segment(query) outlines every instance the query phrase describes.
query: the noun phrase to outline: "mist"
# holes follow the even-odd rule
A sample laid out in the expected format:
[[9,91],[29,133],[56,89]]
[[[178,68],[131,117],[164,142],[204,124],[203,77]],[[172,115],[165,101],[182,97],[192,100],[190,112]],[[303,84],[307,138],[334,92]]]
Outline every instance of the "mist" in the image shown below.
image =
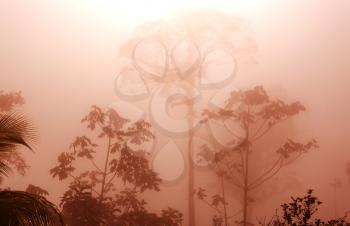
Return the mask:
[[[350,201],[348,194],[350,188],[347,164],[350,160],[349,145],[350,123],[348,119],[350,112],[350,46],[348,42],[350,38],[350,2],[345,0],[333,1],[246,1],[230,1],[200,3],[193,1],[176,4],[152,1],[148,4],[135,1],[129,3],[88,1],[5,1],[0,1],[0,74],[1,90],[5,93],[20,91],[25,103],[15,107],[14,111],[25,115],[33,125],[39,136],[33,144],[33,153],[23,147],[17,148],[30,168],[22,175],[15,170],[2,180],[1,189],[24,190],[30,183],[48,191],[47,199],[59,207],[62,197],[74,179],[55,179],[49,170],[56,166],[60,153],[70,151],[70,146],[77,136],[92,136],[102,150],[106,149],[106,140],[97,137],[99,132],[89,130],[81,120],[92,111],[91,105],[97,105],[103,112],[110,107],[133,123],[141,119],[150,123],[150,130],[156,137],[130,146],[137,150],[145,150],[150,169],[157,173],[162,180],[159,184],[160,191],[146,191],[139,196],[147,201],[147,210],[158,214],[164,209],[171,207],[182,213],[182,225],[194,225],[189,214],[190,205],[194,205],[195,226],[213,225],[212,218],[220,215],[210,204],[212,195],[221,194],[220,176],[212,170],[209,163],[197,162],[197,155],[207,144],[210,150],[232,149],[244,139],[245,133],[235,123],[232,130],[240,134],[233,146],[224,146],[234,138],[213,125],[199,122],[205,109],[217,110],[217,103],[221,108],[233,90],[252,90],[256,87],[263,87],[271,100],[277,99],[289,103],[299,101],[306,109],[273,128],[267,137],[252,146],[258,149],[251,172],[252,178],[257,177],[264,169],[268,169],[276,150],[289,138],[302,143],[315,139],[320,147],[302,154],[296,161],[283,167],[276,175],[260,187],[251,191],[251,201],[248,206],[248,221],[258,226],[256,218],[271,217],[282,204],[290,201],[290,196],[303,197],[309,188],[323,202],[315,216],[326,220],[342,217],[350,210]],[[202,55],[196,52],[199,47],[185,39],[184,47],[180,39],[191,33],[200,44],[202,36],[197,24],[212,26],[218,34],[226,26],[216,23],[228,18],[243,31],[236,32],[239,43],[234,48],[234,61],[228,55],[222,64],[204,69],[200,72],[211,74],[206,88],[194,85],[204,81],[186,78],[190,88],[196,88],[187,93],[188,86],[176,87],[176,64],[184,76]],[[242,191],[226,180],[226,192],[227,210],[233,216],[227,225],[234,225],[242,220]],[[195,195],[191,204],[189,182],[196,191],[201,188],[206,190],[209,205]],[[82,172],[90,167],[89,161],[77,160],[76,167]],[[105,156],[103,151],[96,154],[96,163],[102,167]],[[182,97],[198,96],[199,100],[193,105],[189,104]],[[162,80],[164,64],[169,61],[169,72],[164,72],[169,79]],[[115,182],[115,189],[120,191],[125,187],[123,180]],[[141,79],[136,70],[140,70],[149,77]],[[195,152],[192,156],[195,160],[191,164],[188,149]],[[197,29],[181,33],[182,28]],[[180,47],[172,52],[173,42]],[[224,82],[211,86],[216,79]],[[177,95],[168,94],[164,91],[174,91]],[[155,80],[150,83],[143,82],[149,78]],[[193,180],[188,180],[192,169]],[[209,34],[205,42],[215,35]],[[143,42],[150,40],[150,47]],[[171,29],[160,30],[169,25]],[[176,104],[168,104],[169,99]],[[192,112],[196,117],[188,116]]]

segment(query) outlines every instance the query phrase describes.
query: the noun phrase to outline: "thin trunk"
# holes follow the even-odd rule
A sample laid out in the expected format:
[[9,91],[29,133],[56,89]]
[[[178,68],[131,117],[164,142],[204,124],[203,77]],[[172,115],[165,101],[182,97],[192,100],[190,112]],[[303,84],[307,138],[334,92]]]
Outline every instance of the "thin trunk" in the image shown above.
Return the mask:
[[336,219],[337,217],[337,186],[335,181],[334,196],[334,213]]
[[[248,214],[248,195],[249,189],[248,185],[249,181],[249,147],[249,125],[250,124],[246,125],[247,132],[246,139],[247,144],[244,145],[247,145],[245,151],[245,168],[244,179],[243,196],[243,226],[247,226]],[[250,111],[248,107],[248,109],[248,114]]]
[[192,152],[193,132],[192,130],[189,131],[188,150],[188,157],[189,169],[188,174],[189,172],[188,181],[188,193],[189,197],[188,201],[189,221],[189,226],[195,226],[195,206],[194,201],[195,203],[194,196],[194,163],[193,163],[191,154]]
[[[196,225],[195,206],[195,201],[194,182],[195,178],[194,171],[194,163],[192,157],[193,136],[194,136],[193,126],[194,124],[193,118],[195,114],[194,113],[194,108],[192,100],[192,98],[189,103],[189,114],[188,123],[189,129],[188,136],[188,147],[187,152],[189,167],[188,172],[189,170],[188,183],[188,190],[189,198],[188,202],[189,220],[189,226],[194,226]],[[193,97],[195,82],[194,80],[191,80],[191,88],[188,92],[190,98]]]
[[105,161],[104,166],[104,168],[102,182],[100,196],[99,198],[100,202],[103,200],[104,196],[105,186],[107,174],[107,170],[109,159],[110,152],[111,146],[111,138],[109,137],[108,143],[108,147]]
[[247,221],[248,215],[247,217],[248,211],[248,190],[249,192],[248,185],[248,158],[249,158],[248,154],[248,150],[247,149],[246,158],[246,162],[245,173],[246,171],[244,178],[243,199],[243,226],[245,226],[247,225]]
[[226,207],[226,197],[225,193],[224,180],[223,176],[221,176],[221,181],[222,193],[224,204],[223,202],[224,212],[224,218],[225,226],[228,226],[227,208]]

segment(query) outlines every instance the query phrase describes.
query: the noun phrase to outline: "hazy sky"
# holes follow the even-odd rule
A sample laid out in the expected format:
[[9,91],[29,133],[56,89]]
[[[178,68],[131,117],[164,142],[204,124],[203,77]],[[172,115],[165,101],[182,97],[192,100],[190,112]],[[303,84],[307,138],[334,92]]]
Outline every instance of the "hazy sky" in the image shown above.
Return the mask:
[[[10,91],[21,90],[26,101],[23,111],[32,119],[39,131],[40,139],[36,145],[35,155],[26,151],[24,155],[31,167],[26,177],[14,177],[8,180],[13,187],[23,190],[28,183],[39,185],[50,191],[55,202],[63,192],[61,184],[56,180],[52,180],[48,170],[54,166],[58,154],[66,149],[74,137],[84,130],[79,123],[81,118],[88,110],[90,105],[95,104],[106,106],[117,100],[113,85],[119,66],[119,46],[129,38],[137,25],[149,19],[155,19],[171,11],[185,9],[188,5],[212,7],[243,18],[250,24],[257,47],[256,63],[247,62],[240,65],[237,80],[237,87],[243,88],[258,84],[264,84],[269,91],[287,100],[301,100],[307,108],[307,112],[299,116],[294,122],[300,138],[313,137],[319,140],[321,147],[317,152],[306,155],[301,161],[290,167],[289,171],[294,172],[301,184],[300,191],[306,188],[316,188],[322,200],[329,204],[324,206],[324,213],[332,211],[333,198],[330,183],[334,178],[342,178],[343,184],[339,197],[344,197],[339,205],[339,213],[350,207],[350,200],[348,196],[350,189],[345,172],[345,163],[350,160],[350,105],[350,12],[350,1],[345,0],[329,1],[324,0],[246,1],[224,1],[215,5],[215,1],[191,1],[191,3],[166,1],[150,1],[148,5],[143,1],[114,1],[102,1],[0,0],[0,78],[1,90]],[[276,207],[283,200],[289,196],[288,191],[273,202]],[[173,188],[166,187],[165,192],[172,192]],[[171,200],[167,204],[172,205]]]

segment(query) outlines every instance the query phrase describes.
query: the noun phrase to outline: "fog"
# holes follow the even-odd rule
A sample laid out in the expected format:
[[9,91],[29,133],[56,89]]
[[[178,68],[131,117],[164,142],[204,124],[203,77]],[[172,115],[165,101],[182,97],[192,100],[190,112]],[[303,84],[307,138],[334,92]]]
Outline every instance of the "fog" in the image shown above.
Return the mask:
[[[269,0],[241,2],[237,1],[202,4],[194,1],[176,5],[160,3],[159,14],[153,13],[158,2],[152,1],[149,5],[135,1],[127,3],[99,4],[93,1],[13,1],[1,0],[0,5],[0,78],[1,88],[4,92],[21,91],[26,103],[17,109],[32,121],[38,132],[39,139],[34,145],[34,153],[21,147],[21,151],[30,168],[24,177],[13,172],[1,186],[23,191],[29,183],[39,186],[50,192],[48,199],[58,205],[70,181],[53,179],[48,171],[56,165],[58,154],[67,150],[76,136],[87,133],[80,121],[89,112],[91,104],[105,108],[121,101],[147,111],[149,102],[125,101],[116,92],[116,79],[125,63],[120,53],[121,46],[133,37],[137,28],[148,21],[159,20],[181,10],[212,9],[241,18],[248,27],[255,46],[252,54],[238,58],[238,71],[232,83],[237,89],[250,89],[257,85],[263,85],[270,96],[289,102],[300,101],[306,107],[306,111],[299,114],[286,124],[279,125],[269,140],[284,135],[304,142],[312,138],[318,140],[320,148],[307,153],[295,162],[282,169],[271,185],[264,186],[255,191],[258,201],[252,204],[250,218],[254,223],[255,217],[272,216],[282,203],[289,201],[290,196],[304,195],[307,189],[312,188],[323,203],[317,216],[328,219],[334,217],[335,189],[330,185],[336,178],[342,182],[336,193],[337,215],[341,216],[350,209],[349,193],[350,189],[349,179],[346,173],[346,165],[350,160],[350,123],[348,118],[350,114],[350,44],[350,2],[346,0],[332,1],[320,0],[275,1]],[[187,167],[174,153],[164,157],[166,162],[153,168],[161,175],[175,180],[161,184],[161,192],[146,192],[144,196],[151,210],[158,211],[171,206],[184,214],[183,225],[188,225],[187,204]],[[200,168],[195,171],[195,188],[204,187],[211,195],[219,191],[217,179],[212,171]],[[195,199],[197,225],[211,225],[211,218],[215,213],[208,206]],[[168,149],[179,148],[185,157],[186,147],[186,138],[161,133],[155,146],[156,150],[167,144],[167,139],[172,139],[177,143]],[[227,191],[232,212],[240,210],[241,196],[236,188]],[[135,109],[129,111],[117,104],[128,118],[137,113]],[[180,119],[184,109],[178,109]],[[215,89],[206,98],[215,94]],[[157,154],[151,153],[152,160]],[[169,10],[174,5],[176,11]],[[150,13],[137,13],[144,10]]]

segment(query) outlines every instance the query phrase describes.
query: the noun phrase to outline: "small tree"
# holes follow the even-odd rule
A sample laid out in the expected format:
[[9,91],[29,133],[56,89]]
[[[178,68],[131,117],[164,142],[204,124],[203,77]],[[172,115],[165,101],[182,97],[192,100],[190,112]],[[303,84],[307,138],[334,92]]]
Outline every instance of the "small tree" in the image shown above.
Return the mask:
[[317,212],[319,207],[322,203],[318,198],[313,195],[313,190],[308,190],[306,195],[302,197],[296,197],[298,198],[291,197],[292,202],[281,205],[283,213],[281,217],[277,213],[268,221],[266,221],[266,218],[258,220],[259,225],[266,226],[281,226],[281,225],[285,226],[289,225],[294,226],[294,225],[309,226],[342,226],[349,225],[349,222],[347,222],[346,216],[341,218],[324,221],[320,219],[312,217]]
[[[220,120],[218,121],[233,120],[241,127],[242,135],[234,135],[233,140],[237,145],[231,149],[214,150],[209,150],[208,147],[203,147],[202,158],[203,156],[212,161],[211,167],[222,180],[222,187],[224,187],[224,181],[228,181],[242,191],[243,197],[243,218],[240,224],[244,225],[248,225],[248,207],[251,199],[250,192],[254,189],[256,189],[279,173],[283,167],[299,158],[303,154],[314,148],[318,147],[316,140],[312,140],[304,144],[300,143],[288,138],[282,146],[275,151],[276,159],[266,171],[261,170],[261,175],[253,179],[251,171],[256,164],[252,158],[252,154],[256,153],[261,148],[255,145],[257,141],[261,139],[265,136],[277,125],[287,120],[305,110],[305,107],[299,102],[295,102],[288,104],[280,100],[272,100],[267,94],[265,90],[262,86],[256,86],[255,88],[244,91],[235,91],[231,93],[224,107],[216,111],[205,110],[203,113],[204,118],[203,122],[207,122],[210,120]],[[223,203],[226,202],[224,198]]]
[[[119,225],[116,219],[131,214],[138,215],[149,216],[145,208],[146,202],[138,197],[142,193],[147,190],[159,191],[159,184],[161,181],[156,173],[149,168],[147,159],[144,151],[140,148],[143,143],[153,139],[153,135],[150,131],[151,125],[147,122],[142,120],[135,122],[131,122],[127,119],[122,117],[113,109],[103,110],[96,106],[92,106],[91,111],[82,120],[90,131],[101,141],[106,141],[105,147],[101,142],[95,142],[86,136],[78,136],[71,145],[71,150],[68,152],[62,152],[58,158],[58,165],[49,171],[53,177],[58,177],[61,181],[70,177],[73,180],[68,190],[63,196],[61,204],[63,208],[63,212],[71,221],[72,225],[108,225]],[[85,160],[90,162],[91,169],[77,174],[78,168],[77,169],[78,160]],[[98,160],[97,155],[106,155],[101,166]],[[123,186],[123,190],[117,191],[118,186]],[[97,210],[96,214],[92,214]]]

